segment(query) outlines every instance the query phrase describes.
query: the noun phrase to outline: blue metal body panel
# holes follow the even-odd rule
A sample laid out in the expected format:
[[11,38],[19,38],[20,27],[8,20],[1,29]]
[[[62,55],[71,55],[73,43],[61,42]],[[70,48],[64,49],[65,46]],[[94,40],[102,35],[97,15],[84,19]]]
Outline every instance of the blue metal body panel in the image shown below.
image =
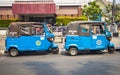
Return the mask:
[[73,36],[67,35],[66,38],[65,49],[67,50],[72,46],[76,47],[77,48],[79,49],[77,50],[103,50],[109,47],[113,47],[114,45],[114,44],[107,40],[106,36],[104,35],[99,35],[85,36]]
[[32,36],[25,36],[11,37],[7,36],[6,39],[6,50],[8,50],[12,47],[13,49],[13,47],[18,49],[18,51],[47,51],[51,48],[56,48],[59,46],[53,43],[55,42],[48,41],[50,40],[46,39],[50,37],[54,38],[54,34],[50,33],[47,27],[44,25],[44,27],[45,35],[34,36],[30,35]]
[[83,50],[81,51],[90,50],[104,50],[108,48],[109,47],[114,47],[114,44],[113,43],[109,41],[107,37],[111,36],[111,33],[108,31],[107,30],[105,24],[104,25],[105,31],[101,34],[96,35],[92,34],[91,29],[90,31],[90,35],[89,36],[87,35],[88,36],[84,35],[80,36],[81,35],[66,35],[66,38],[64,48],[68,51],[70,47],[76,47],[79,51]]

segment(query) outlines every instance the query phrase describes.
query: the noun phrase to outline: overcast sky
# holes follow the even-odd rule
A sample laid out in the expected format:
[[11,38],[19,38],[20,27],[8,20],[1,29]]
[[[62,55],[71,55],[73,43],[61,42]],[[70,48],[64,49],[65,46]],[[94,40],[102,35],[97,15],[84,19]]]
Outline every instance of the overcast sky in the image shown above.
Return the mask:
[[[116,0],[116,3],[120,3],[120,0]],[[114,1],[112,0],[107,0],[110,1]]]

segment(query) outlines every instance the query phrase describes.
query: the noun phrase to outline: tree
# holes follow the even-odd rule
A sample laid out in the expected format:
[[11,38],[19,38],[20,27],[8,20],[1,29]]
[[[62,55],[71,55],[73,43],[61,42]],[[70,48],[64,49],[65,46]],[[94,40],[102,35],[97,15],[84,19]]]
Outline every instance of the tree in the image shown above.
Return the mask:
[[112,5],[108,4],[106,7],[106,11],[104,12],[103,13],[104,17],[105,15],[105,20],[108,24],[112,24],[112,17],[113,19],[112,14]]
[[104,14],[107,19],[106,21],[112,24],[112,16],[114,16],[115,24],[116,22],[120,23],[120,5],[118,4],[114,6],[114,15],[112,15],[112,5],[108,4],[106,7],[106,12]]
[[115,6],[115,22],[118,22],[120,25],[120,4],[119,4]]
[[94,2],[90,2],[89,5],[90,6],[84,5],[83,9],[82,14],[86,16],[88,19],[93,21],[94,20],[98,20],[102,12],[99,6],[100,5],[97,5],[95,1]]

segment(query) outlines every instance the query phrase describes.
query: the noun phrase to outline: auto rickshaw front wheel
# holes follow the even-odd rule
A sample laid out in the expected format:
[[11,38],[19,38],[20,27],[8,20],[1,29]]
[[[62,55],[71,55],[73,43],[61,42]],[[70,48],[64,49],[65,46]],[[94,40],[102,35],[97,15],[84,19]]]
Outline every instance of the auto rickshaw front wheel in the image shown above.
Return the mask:
[[71,47],[68,52],[71,56],[75,56],[79,53],[78,52],[77,48],[73,47]]
[[14,57],[18,56],[19,53],[17,49],[13,48],[9,50],[9,52],[10,56]]
[[113,47],[108,47],[108,53],[113,54],[115,52],[115,48]]

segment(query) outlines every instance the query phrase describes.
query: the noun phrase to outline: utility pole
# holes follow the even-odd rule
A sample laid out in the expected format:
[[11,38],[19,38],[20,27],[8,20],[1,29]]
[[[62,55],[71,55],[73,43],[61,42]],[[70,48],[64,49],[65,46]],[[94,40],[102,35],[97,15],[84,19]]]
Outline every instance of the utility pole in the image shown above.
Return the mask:
[[116,23],[115,22],[114,18],[115,16],[114,17],[115,11],[115,0],[113,0],[112,9],[112,24]]

